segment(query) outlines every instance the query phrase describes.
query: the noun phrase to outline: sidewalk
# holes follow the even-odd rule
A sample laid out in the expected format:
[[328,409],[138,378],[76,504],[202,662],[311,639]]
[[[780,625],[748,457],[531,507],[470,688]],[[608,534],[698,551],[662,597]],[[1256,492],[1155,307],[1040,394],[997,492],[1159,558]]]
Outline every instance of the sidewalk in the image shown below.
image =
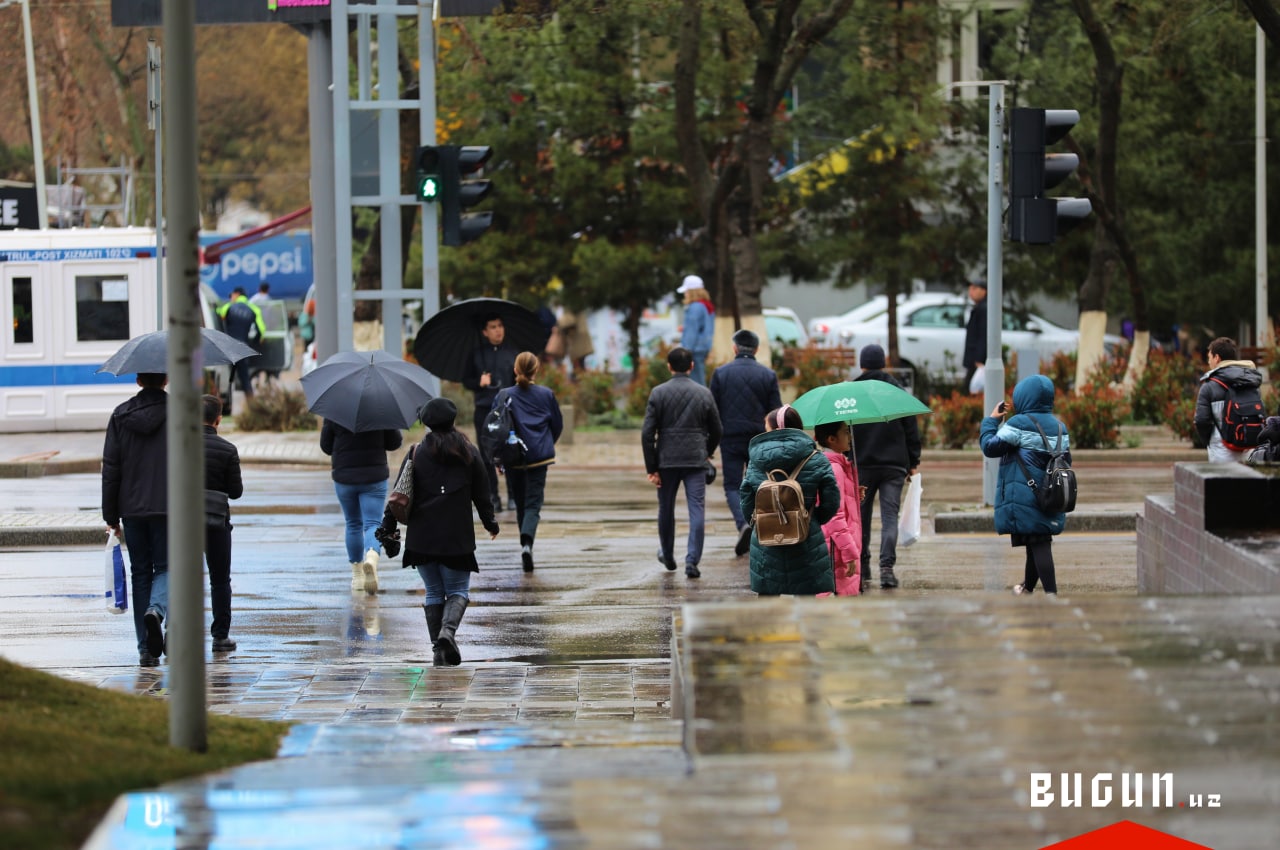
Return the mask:
[[[1271,847],[1280,829],[1277,747],[1280,659],[1274,648],[1280,598],[1136,598],[1132,532],[1068,532],[1055,546],[1062,598],[1012,598],[1006,589],[1021,577],[1022,554],[992,533],[932,535],[898,554],[902,588],[845,600],[758,600],[749,592],[746,560],[732,557],[733,531],[721,488],[711,489],[702,580],[665,572],[653,559],[655,498],[632,454],[638,433],[598,448],[578,439],[552,472],[533,574],[521,572],[509,514],[500,515],[503,536],[479,544],[480,569],[462,631],[463,667],[431,668],[417,575],[384,563],[379,595],[350,595],[332,486],[313,434],[264,437],[266,463],[246,466],[246,498],[236,508],[233,633],[241,649],[207,659],[210,711],[296,722],[277,759],[122,797],[89,846],[93,848],[191,847],[356,848],[875,848],[1028,850],[1127,818],[1221,850]],[[79,681],[166,698],[169,667],[136,668],[131,624],[100,610],[101,557],[96,472],[0,481],[3,503],[36,515],[71,515],[95,527],[94,546],[47,543],[35,576],[28,551],[0,549],[0,629],[5,657]],[[1174,808],[1102,806],[1031,808],[1030,773],[1100,773],[1170,773]],[[1167,463],[1089,463],[1092,505],[1135,505],[1173,476]],[[926,493],[937,506],[972,505],[980,482],[976,452],[925,458]],[[1221,809],[1186,809],[1192,794],[1217,794]],[[259,440],[237,438],[248,461]]]

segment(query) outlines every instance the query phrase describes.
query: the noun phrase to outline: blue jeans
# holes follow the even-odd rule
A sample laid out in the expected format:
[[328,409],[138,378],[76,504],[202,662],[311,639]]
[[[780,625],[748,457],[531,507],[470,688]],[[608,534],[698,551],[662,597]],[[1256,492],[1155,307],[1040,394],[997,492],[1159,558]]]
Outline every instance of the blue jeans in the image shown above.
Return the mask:
[[506,474],[517,508],[517,523],[522,541],[526,536],[530,545],[534,540],[540,519],[540,512],[543,505],[548,466],[539,466],[526,469],[509,469]]
[[425,605],[443,604],[448,597],[459,596],[469,600],[469,587],[472,573],[467,570],[454,569],[435,562],[417,565],[418,572],[423,581],[426,592]]
[[692,359],[693,361],[690,375],[694,382],[704,387],[707,385],[706,378],[706,367],[707,353],[692,353]]
[[149,609],[155,609],[163,619],[167,617],[168,585],[167,517],[122,518],[122,525],[130,562],[133,618],[139,654],[147,650],[144,616]]
[[699,564],[703,549],[705,533],[705,501],[706,479],[705,467],[690,468],[668,468],[659,470],[661,485],[658,489],[659,507],[658,521],[659,541],[664,557],[674,558],[675,505],[680,485],[684,485],[689,516],[689,527],[685,566],[695,566]]
[[722,439],[720,450],[723,469],[722,476],[727,503],[735,522],[735,528],[739,531],[748,524],[742,512],[740,487],[748,459],[748,439],[734,437]]
[[382,551],[373,534],[382,522],[388,485],[386,481],[365,484],[346,484],[335,482],[335,491],[345,518],[345,542],[348,558],[352,562],[362,561],[367,550]]
[[862,537],[861,570],[865,573],[869,570],[871,525],[874,498],[879,494],[881,518],[881,527],[879,565],[881,569],[894,567],[896,563],[896,546],[898,542],[900,501],[907,474],[899,469],[880,467],[859,468],[859,484],[866,487],[866,499],[861,503]]

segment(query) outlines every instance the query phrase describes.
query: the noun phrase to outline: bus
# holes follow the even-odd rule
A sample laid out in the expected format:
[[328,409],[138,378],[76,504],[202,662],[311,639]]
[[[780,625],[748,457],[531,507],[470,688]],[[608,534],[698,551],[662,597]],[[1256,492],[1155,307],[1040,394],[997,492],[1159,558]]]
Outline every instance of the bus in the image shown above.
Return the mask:
[[[0,352],[0,432],[92,430],[104,429],[114,408],[137,392],[135,376],[99,374],[96,370],[129,339],[158,329],[156,238],[154,229],[129,227],[57,230],[0,230]],[[230,413],[231,371],[226,366],[206,370],[206,391],[220,395]],[[202,319],[205,327],[217,328],[216,295],[205,284],[199,287]]]

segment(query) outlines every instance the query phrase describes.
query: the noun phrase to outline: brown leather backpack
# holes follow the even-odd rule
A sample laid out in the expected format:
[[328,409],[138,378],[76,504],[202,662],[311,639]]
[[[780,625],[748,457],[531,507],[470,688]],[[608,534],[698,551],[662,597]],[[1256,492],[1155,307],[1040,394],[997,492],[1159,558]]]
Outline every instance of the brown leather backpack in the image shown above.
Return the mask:
[[766,478],[757,488],[753,520],[760,545],[768,547],[793,545],[807,539],[810,521],[810,511],[805,508],[803,491],[796,477],[811,458],[819,452],[816,448],[812,453],[804,458],[788,475],[781,469],[770,470]]

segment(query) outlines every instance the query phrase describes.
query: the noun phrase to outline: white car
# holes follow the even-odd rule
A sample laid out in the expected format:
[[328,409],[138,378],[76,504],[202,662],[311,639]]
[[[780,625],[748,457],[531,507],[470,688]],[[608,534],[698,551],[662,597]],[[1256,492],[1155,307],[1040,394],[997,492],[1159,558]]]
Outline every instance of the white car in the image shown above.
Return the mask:
[[[962,296],[945,293],[922,293],[901,298],[898,305],[898,335],[899,361],[896,366],[934,374],[941,373],[950,380],[961,378],[966,370],[961,362],[966,332],[965,327],[971,305]],[[1036,350],[1044,362],[1057,353],[1075,351],[1079,342],[1078,331],[1061,327],[1035,314],[1019,314],[1006,310],[1003,314],[1002,344],[1011,351]],[[866,304],[840,317],[825,317],[813,320],[812,325],[823,325],[825,344],[857,349],[874,342],[888,350],[887,297],[878,296]],[[1108,336],[1107,342],[1112,345],[1116,340]]]
[[765,307],[762,311],[765,322],[766,335],[771,346],[801,348],[809,345],[809,336],[802,321],[793,309],[782,307]]

